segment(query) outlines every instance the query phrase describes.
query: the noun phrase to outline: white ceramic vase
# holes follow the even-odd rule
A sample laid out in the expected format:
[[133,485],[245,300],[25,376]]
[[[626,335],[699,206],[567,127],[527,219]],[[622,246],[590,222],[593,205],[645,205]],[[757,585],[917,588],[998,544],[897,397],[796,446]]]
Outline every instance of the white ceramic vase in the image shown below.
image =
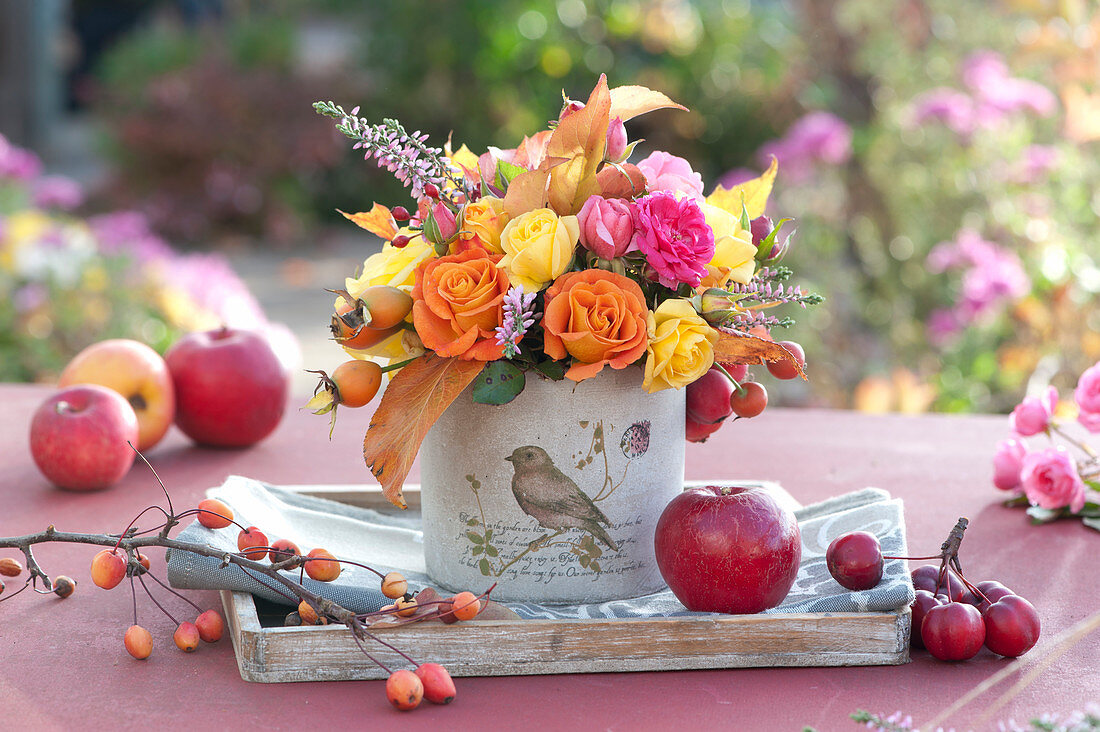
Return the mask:
[[641,390],[642,370],[634,367],[618,371],[609,368],[581,383],[549,381],[529,371],[524,390],[509,404],[498,406],[473,403],[469,387],[432,427],[420,450],[425,559],[430,577],[445,589],[482,592],[496,581],[495,600],[578,604],[634,597],[664,589],[654,556],[654,528],[664,506],[683,489],[685,391],[669,389],[650,395]]

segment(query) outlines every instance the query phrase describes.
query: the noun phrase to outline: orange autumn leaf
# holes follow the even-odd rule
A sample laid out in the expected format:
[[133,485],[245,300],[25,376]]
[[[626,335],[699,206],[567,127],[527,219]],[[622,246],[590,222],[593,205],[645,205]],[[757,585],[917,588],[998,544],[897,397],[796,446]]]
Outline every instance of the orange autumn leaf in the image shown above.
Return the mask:
[[405,366],[393,377],[372,417],[364,441],[364,460],[383,488],[383,494],[391,503],[401,508],[407,507],[402,495],[402,487],[423,440],[434,423],[461,392],[475,379],[485,366],[483,362],[440,357],[431,351]]
[[788,361],[795,365],[797,371],[803,380],[807,380],[804,370],[792,353],[779,343],[751,334],[718,330],[719,338],[714,347],[714,360],[718,363],[755,365],[767,361]]
[[375,202],[370,212],[362,212],[351,214],[337,209],[343,216],[360,227],[388,241],[397,235],[397,228],[389,208]]
[[524,168],[533,169],[539,165],[546,156],[546,149],[552,135],[552,130],[543,130],[532,136],[524,138],[516,149],[514,158],[511,162]]
[[687,111],[686,107],[673,101],[663,93],[639,85],[627,85],[611,89],[609,94],[611,100],[610,119],[619,118],[624,122],[645,113],[664,108],[672,108]]
[[505,211],[510,218],[516,218],[526,212],[537,209],[544,208],[547,200],[547,186],[551,170],[565,161],[561,159],[548,157],[543,159],[538,168],[520,174],[512,180],[505,195],[503,206]]
[[597,192],[596,172],[603,161],[605,149],[611,102],[605,75],[601,75],[584,108],[574,112],[561,120],[552,134],[546,152],[547,157],[565,158],[565,162],[551,170],[548,192],[550,207],[560,215],[576,214],[590,194]]

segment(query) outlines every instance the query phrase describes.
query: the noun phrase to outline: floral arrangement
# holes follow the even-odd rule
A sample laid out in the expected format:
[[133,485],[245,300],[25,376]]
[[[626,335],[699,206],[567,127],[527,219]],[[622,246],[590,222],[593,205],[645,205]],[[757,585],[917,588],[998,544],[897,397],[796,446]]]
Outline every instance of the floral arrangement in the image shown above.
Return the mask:
[[[658,150],[636,164],[627,161],[639,141],[629,142],[624,122],[661,108],[686,109],[663,94],[637,85],[610,89],[602,76],[586,102],[565,98],[558,119],[511,150],[491,148],[479,157],[465,146],[433,148],[419,131],[409,134],[395,119],[374,125],[330,102],[317,102],[316,111],[337,120],[337,129],[412,190],[415,212],[375,204],[370,212],[343,215],[388,241],[338,293],[333,336],[356,358],[386,361],[385,371],[397,371],[377,408],[365,440],[365,458],[391,501],[402,507],[401,484],[426,432],[456,396],[472,382],[475,402],[505,404],[522,391],[527,374],[580,382],[606,369],[640,368],[639,382],[646,392],[689,386],[716,365],[790,361],[801,375],[801,361],[766,332],[791,321],[771,314],[772,305],[815,305],[821,298],[784,284],[792,272],[779,264],[790,240],[763,214],[778,169],[774,160],[763,176],[705,195],[702,177],[684,160]],[[340,385],[322,374],[323,386],[309,405],[322,413],[340,403]],[[397,309],[386,287],[409,295]]]
[[[1027,512],[1034,523],[1044,523],[1063,517],[1080,517],[1087,526],[1100,531],[1100,454],[1086,443],[1072,437],[1056,415],[1076,410],[1078,423],[1091,433],[1100,433],[1100,361],[1081,374],[1074,392],[1074,405],[1061,405],[1057,388],[1050,386],[1041,395],[1026,397],[1010,414],[1010,426],[1016,436],[998,443],[993,460],[995,487],[1019,494],[1005,502],[1011,506],[1027,506]],[[1056,435],[1082,454],[1077,458],[1064,445],[1056,444],[1043,449],[1031,450],[1023,438],[1045,434],[1053,442]]]
[[[210,254],[179,255],[150,229],[145,218],[137,213],[119,212],[80,219],[69,212],[83,201],[83,188],[65,177],[43,175],[41,162],[32,152],[14,146],[0,135],[0,381],[52,380],[76,353],[93,342],[107,338],[133,338],[163,350],[182,332],[215,328],[222,323],[271,331],[257,302],[223,257]],[[284,327],[282,339],[293,344],[293,337]]]

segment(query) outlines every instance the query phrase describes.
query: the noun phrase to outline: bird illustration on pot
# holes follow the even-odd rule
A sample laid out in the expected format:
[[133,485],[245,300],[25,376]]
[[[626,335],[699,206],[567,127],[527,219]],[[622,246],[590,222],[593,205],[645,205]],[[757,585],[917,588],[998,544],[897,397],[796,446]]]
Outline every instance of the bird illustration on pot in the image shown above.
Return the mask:
[[510,456],[504,457],[513,465],[512,491],[522,511],[532,517],[543,527],[557,530],[569,528],[577,528],[587,531],[616,552],[620,546],[613,541],[602,525],[610,526],[610,520],[577,485],[574,481],[560,471],[545,450],[537,446],[527,445],[515,449]]

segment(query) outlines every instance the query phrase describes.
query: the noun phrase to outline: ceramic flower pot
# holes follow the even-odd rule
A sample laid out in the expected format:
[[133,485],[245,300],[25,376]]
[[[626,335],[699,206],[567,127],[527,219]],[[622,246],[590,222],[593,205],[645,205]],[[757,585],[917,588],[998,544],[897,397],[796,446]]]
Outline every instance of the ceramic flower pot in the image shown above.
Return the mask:
[[493,597],[499,600],[581,604],[638,596],[665,588],[654,555],[654,528],[664,506],[683,489],[685,391],[671,389],[648,395],[641,389],[641,369],[605,370],[578,385],[568,380],[554,382],[529,373],[524,391],[506,406],[475,404],[467,388],[431,429],[420,450],[425,558],[428,572],[438,584],[450,590],[483,591],[496,581]]

